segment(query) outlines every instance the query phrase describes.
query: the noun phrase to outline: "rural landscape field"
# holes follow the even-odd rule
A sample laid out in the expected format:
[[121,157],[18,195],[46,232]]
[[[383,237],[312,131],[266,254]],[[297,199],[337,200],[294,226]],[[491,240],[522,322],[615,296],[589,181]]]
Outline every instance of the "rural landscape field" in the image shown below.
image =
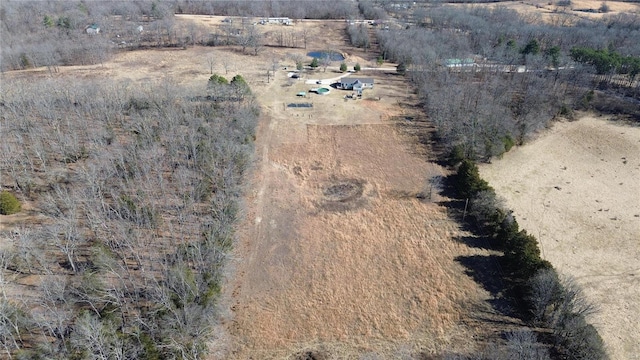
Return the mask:
[[70,2],[8,1],[1,5],[0,188],[0,358],[38,359],[639,359],[640,158],[640,4],[581,0],[550,2],[444,3],[393,1],[175,1]]

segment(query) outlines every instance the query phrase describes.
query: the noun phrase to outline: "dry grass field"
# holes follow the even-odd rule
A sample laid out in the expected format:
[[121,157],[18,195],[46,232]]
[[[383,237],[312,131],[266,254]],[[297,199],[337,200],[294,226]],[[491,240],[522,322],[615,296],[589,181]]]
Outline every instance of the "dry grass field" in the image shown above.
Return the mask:
[[521,226],[538,238],[544,258],[548,260],[563,274],[573,276],[584,288],[590,300],[599,307],[599,313],[589,319],[597,328],[605,341],[612,359],[640,359],[640,243],[640,131],[639,127],[616,123],[585,113],[578,121],[556,123],[553,128],[536,140],[505,154],[503,159],[481,167],[481,174],[500,195],[506,198],[508,207],[512,208]]
[[345,103],[340,93],[313,97],[314,110],[283,110],[282,99],[290,98],[304,86],[281,87],[287,80],[281,75],[261,99],[266,101],[264,119],[258,138],[260,161],[254,179],[255,189],[247,204],[249,211],[236,254],[236,276],[229,280],[231,308],[230,324],[233,358],[285,358],[291,354],[309,352],[336,358],[354,357],[368,353],[396,359],[403,351],[435,353],[447,350],[470,351],[476,344],[460,341],[475,334],[474,328],[461,325],[471,319],[471,309],[482,307],[487,295],[466,275],[454,257],[476,254],[474,250],[451,240],[463,234],[455,223],[448,219],[444,208],[415,198],[424,189],[428,176],[442,174],[442,170],[414,152],[406,135],[398,132],[388,116],[399,111],[392,95],[394,76],[380,77],[377,91],[385,101],[358,100]]
[[[571,0],[569,6],[558,6],[559,1],[534,0],[532,1],[520,1],[476,4],[470,5],[474,7],[490,7],[488,8],[502,7],[514,10],[526,17],[531,23],[545,22],[551,24],[566,26],[570,25],[581,19],[596,19],[623,14],[640,14],[640,4],[631,2],[613,1],[585,0]],[[599,10],[603,3],[609,8],[608,12],[600,12]],[[471,6],[466,4],[460,5],[455,4],[447,6]]]
[[[308,99],[296,98],[295,93],[312,88],[304,80],[292,81],[282,71],[269,83],[255,87],[264,112],[256,143],[258,151],[252,189],[246,201],[247,211],[232,265],[235,275],[229,278],[223,302],[231,309],[225,321],[229,341],[214,343],[214,357],[245,359],[285,358],[311,353],[318,358],[352,358],[369,354],[391,359],[418,352],[440,353],[446,350],[465,352],[474,350],[479,343],[467,340],[475,336],[485,338],[492,328],[480,329],[478,317],[495,316],[486,302],[491,296],[470,279],[455,258],[477,254],[486,255],[486,251],[469,248],[453,240],[465,234],[447,217],[446,208],[416,199],[416,194],[425,190],[428,177],[442,174],[444,170],[429,162],[411,137],[397,128],[396,117],[417,116],[397,104],[408,101],[403,79],[383,71],[372,71],[361,75],[375,78],[375,89],[365,93],[364,100],[343,100],[344,93],[336,89],[326,96],[312,95]],[[341,22],[318,22],[305,23],[323,42],[308,47],[316,50],[333,49],[349,54],[347,61],[366,63],[373,56],[344,45]],[[328,70],[304,75],[308,78],[326,79],[339,75]],[[289,109],[285,103],[312,102],[312,109]]]

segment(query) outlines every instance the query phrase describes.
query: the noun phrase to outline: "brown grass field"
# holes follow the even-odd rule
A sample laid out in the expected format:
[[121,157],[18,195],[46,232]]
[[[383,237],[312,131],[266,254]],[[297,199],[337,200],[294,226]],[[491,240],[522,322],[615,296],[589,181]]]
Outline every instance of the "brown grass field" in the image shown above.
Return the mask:
[[538,238],[544,258],[550,261],[561,274],[573,276],[584,288],[589,299],[599,307],[599,313],[589,319],[602,335],[612,359],[640,359],[640,243],[640,131],[639,127],[617,123],[589,114],[583,114],[577,122],[559,122],[536,140],[505,154],[503,158],[481,168],[481,174],[514,211],[520,225]]
[[[207,57],[226,58],[232,63],[228,75],[218,60],[214,71],[229,78],[238,73],[246,78],[263,109],[256,140],[255,165],[246,193],[244,214],[221,298],[222,319],[212,341],[212,359],[284,359],[311,352],[318,358],[356,358],[365,356],[394,359],[417,353],[472,352],[489,339],[496,340],[498,329],[519,325],[515,320],[496,314],[489,304],[493,296],[473,281],[456,258],[475,255],[488,256],[488,251],[466,246],[456,239],[469,235],[448,217],[446,207],[418,198],[431,176],[445,174],[445,170],[431,161],[433,153],[400,125],[407,118],[421,118],[402,78],[384,71],[367,71],[360,75],[375,78],[375,89],[366,91],[362,100],[343,100],[344,91],[332,90],[330,95],[296,99],[295,93],[315,87],[304,83],[306,79],[336,78],[335,67],[303,75],[303,80],[290,80],[282,69],[267,83],[266,71],[274,58],[284,67],[295,67],[287,54],[329,49],[344,53],[351,68],[356,62],[369,67],[377,54],[352,48],[344,42],[344,21],[303,21],[292,28],[308,27],[311,41],[307,49],[266,47],[255,57],[228,47],[190,47],[185,50],[148,50],[123,52],[101,65],[62,67],[59,73],[50,74],[44,69],[14,72],[6,76],[104,77],[140,83],[175,82],[205,89],[210,72]],[[576,156],[561,164],[539,152],[521,159],[523,169],[535,169],[534,176],[508,178],[525,182],[517,188],[520,198],[526,190],[528,207],[547,215],[537,221],[496,180],[500,165],[567,129],[592,123],[587,120],[561,125],[540,140],[506,155],[505,159],[483,169],[483,173],[516,211],[520,223],[541,239],[546,257],[562,271],[574,274],[604,311],[594,320],[615,355],[640,353],[637,343],[638,324],[638,217],[638,137],[637,129],[595,121],[591,129],[584,128],[582,136],[595,143],[591,152],[581,148],[567,153],[565,144],[588,146],[589,142],[555,141],[556,153]],[[597,179],[612,174],[605,164],[614,166],[621,185],[601,188],[602,182],[582,181],[592,175]],[[195,22],[213,27],[220,25],[221,17],[179,16],[178,22]],[[602,130],[627,140],[628,148],[620,151],[620,141],[595,146],[605,139],[590,132]],[[591,173],[581,173],[577,163],[591,160],[596,148],[602,153]],[[20,214],[2,218],[2,228],[27,220]],[[575,244],[586,235],[603,234],[591,246]],[[286,103],[312,102],[312,109],[288,109]],[[541,199],[538,187],[548,176],[553,183]],[[567,206],[574,197],[585,202],[573,210],[553,206]],[[586,211],[602,220],[601,227],[592,227]],[[559,213],[574,222],[560,231]],[[559,177],[569,175],[575,166],[574,178]],[[605,296],[616,290],[616,298]],[[624,326],[625,332],[612,332]],[[628,164],[619,165],[624,156]]]
[[[486,302],[490,296],[468,277],[455,257],[487,253],[458,243],[454,239],[465,234],[447,216],[445,208],[416,199],[416,195],[425,189],[427,178],[445,171],[422,156],[425,149],[414,146],[415,140],[397,127],[396,116],[418,116],[397,103],[409,101],[402,79],[381,71],[372,71],[361,75],[375,77],[377,88],[364,94],[364,100],[343,100],[344,92],[333,90],[329,95],[297,100],[295,93],[313,88],[302,80],[291,82],[282,71],[267,85],[261,77],[254,79],[256,91],[264,112],[257,136],[257,161],[250,193],[246,201],[247,211],[231,266],[235,275],[229,277],[223,302],[230,310],[221,330],[228,332],[228,338],[214,345],[214,358],[261,359],[279,359],[311,352],[315,356],[331,358],[353,358],[371,353],[389,359],[419,352],[440,353],[446,350],[464,352],[473,351],[480,342],[467,340],[474,337],[486,338],[493,330],[481,327],[478,318],[495,315]],[[308,47],[314,49],[337,49],[347,54],[350,67],[356,61],[366,64],[374,55],[345,46],[342,37],[344,22],[305,22],[323,41]],[[313,109],[287,109],[284,105],[291,102],[312,102]],[[328,69],[306,77],[323,79],[337,76]]]
[[[558,1],[538,0],[533,0],[529,1],[519,1],[473,4],[450,4],[446,6],[465,7],[490,7],[488,8],[502,7],[514,10],[525,17],[528,21],[535,23],[543,22],[556,25],[568,26],[581,19],[601,19],[607,17],[623,14],[640,14],[640,4],[631,2],[613,1],[583,0],[571,0],[571,6],[557,6]],[[597,11],[604,2],[609,8],[609,12],[605,13]]]

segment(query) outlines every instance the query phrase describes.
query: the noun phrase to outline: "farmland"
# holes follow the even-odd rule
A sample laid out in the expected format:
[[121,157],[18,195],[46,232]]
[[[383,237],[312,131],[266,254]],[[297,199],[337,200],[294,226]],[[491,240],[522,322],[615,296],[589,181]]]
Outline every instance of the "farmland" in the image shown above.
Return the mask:
[[[639,251],[637,240],[640,236],[640,188],[637,180],[640,175],[640,128],[585,114],[577,122],[557,123],[551,131],[541,134],[540,138],[506,155],[492,164],[481,167],[482,174],[508,202],[522,226],[538,237],[545,257],[561,271],[576,277],[594,303],[599,304],[599,311],[591,320],[599,328],[610,350],[613,359],[635,359],[639,351],[637,339],[638,329],[638,271]],[[518,171],[513,172],[516,163]]]
[[[507,359],[522,355],[537,359],[564,358],[591,324],[567,320],[554,304],[541,309],[553,322],[532,318],[529,278],[517,278],[504,259],[518,251],[493,245],[508,231],[536,246],[527,256],[541,249],[536,271],[554,266],[562,284],[571,275],[584,292],[576,298],[599,308],[586,319],[600,331],[612,359],[632,358],[637,352],[637,268],[639,146],[633,99],[637,95],[636,60],[632,3],[610,2],[607,15],[593,12],[594,2],[575,1],[572,8],[544,3],[461,5],[378,6],[368,1],[315,3],[305,8],[279,8],[284,2],[261,3],[215,2],[217,17],[202,3],[112,3],[113,8],[60,5],[36,21],[12,22],[30,36],[4,29],[2,63],[0,189],[15,195],[21,206],[16,214],[0,215],[0,283],[3,354],[20,358],[208,358],[212,359],[457,358]],[[480,197],[456,194],[461,164],[479,163],[485,190],[495,189],[496,218],[505,217],[496,227],[472,224]],[[588,37],[585,20],[601,26],[608,20],[613,40],[608,50],[595,50],[600,38]],[[373,79],[374,87],[361,93],[341,90],[333,83],[346,76]],[[604,56],[617,66],[604,73],[591,67],[589,56]],[[282,25],[260,19],[264,11],[299,17]],[[348,23],[349,11],[386,21]],[[448,69],[444,59],[469,61],[469,68]],[[620,115],[603,120],[595,110],[620,109]],[[102,34],[95,31],[100,21],[82,30],[90,18],[101,18]],[[345,61],[309,56],[333,52]],[[559,304],[567,293],[560,288],[552,300]],[[59,38],[58,48],[37,44]],[[576,43],[587,57],[573,56]],[[331,90],[322,96],[313,89],[321,86]],[[469,31],[475,25],[498,31]],[[563,334],[579,334],[573,344]]]

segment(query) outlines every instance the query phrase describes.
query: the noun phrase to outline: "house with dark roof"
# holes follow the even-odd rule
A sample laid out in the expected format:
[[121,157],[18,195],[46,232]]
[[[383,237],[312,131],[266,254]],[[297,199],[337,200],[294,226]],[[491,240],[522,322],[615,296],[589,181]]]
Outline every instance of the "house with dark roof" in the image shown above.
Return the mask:
[[364,78],[347,77],[340,79],[336,87],[339,89],[348,90],[352,90],[356,91],[360,95],[362,94],[362,90],[367,88],[372,89],[374,85],[374,78]]

